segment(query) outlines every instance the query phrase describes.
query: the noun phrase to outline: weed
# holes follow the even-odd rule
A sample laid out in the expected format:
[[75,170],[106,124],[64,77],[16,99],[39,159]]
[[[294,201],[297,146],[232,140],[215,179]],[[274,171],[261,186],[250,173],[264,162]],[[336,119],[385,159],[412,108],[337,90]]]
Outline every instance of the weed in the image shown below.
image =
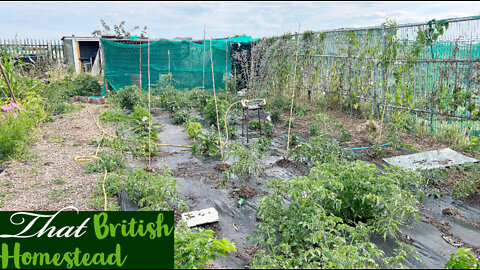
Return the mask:
[[59,177],[61,178],[57,178],[53,180],[53,183],[59,185],[66,183],[68,180],[68,179],[64,177]]
[[317,125],[313,124],[312,123],[309,127],[309,130],[310,134],[315,136],[316,134],[317,136],[318,130]]
[[275,111],[273,111],[271,115],[271,118],[272,122],[278,122],[281,118],[281,112],[277,110]]
[[337,129],[343,129],[344,127],[345,126],[341,123],[335,123],[334,128]]
[[56,111],[60,114],[66,114],[75,111],[80,110],[84,108],[84,105],[82,104],[71,104],[67,102],[62,102],[57,105],[56,106],[55,111]]
[[50,142],[57,143],[61,143],[66,141],[67,140],[63,137],[57,134],[53,134],[51,138],[49,140]]
[[105,122],[124,122],[129,120],[130,118],[126,115],[122,109],[118,108],[114,108],[109,110],[108,110],[99,115],[99,119]]
[[201,134],[203,134],[203,129],[201,124],[197,122],[192,122],[188,121],[187,123],[186,121],[186,130],[188,134],[193,140],[197,140],[198,136]]
[[347,129],[343,129],[340,137],[340,141],[343,142],[347,142],[352,140],[352,136],[348,130]]
[[265,124],[265,125],[264,129],[267,136],[269,137],[274,133],[275,129],[275,127],[273,123],[269,121],[268,120]]
[[55,202],[59,202],[70,194],[74,190],[73,187],[68,187],[64,188],[55,188],[51,191],[49,195],[49,199]]

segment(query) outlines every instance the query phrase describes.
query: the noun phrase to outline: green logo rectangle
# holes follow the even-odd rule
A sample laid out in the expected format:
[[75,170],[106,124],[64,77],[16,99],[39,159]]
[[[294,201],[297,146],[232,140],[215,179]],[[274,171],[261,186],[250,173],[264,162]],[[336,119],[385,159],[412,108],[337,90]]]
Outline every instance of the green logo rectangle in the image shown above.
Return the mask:
[[8,211],[0,211],[0,265],[2,269],[170,269],[174,267],[174,215],[172,211],[127,211],[123,212],[105,211],[78,211],[73,207],[67,207],[57,212],[51,211],[34,211],[30,212]]

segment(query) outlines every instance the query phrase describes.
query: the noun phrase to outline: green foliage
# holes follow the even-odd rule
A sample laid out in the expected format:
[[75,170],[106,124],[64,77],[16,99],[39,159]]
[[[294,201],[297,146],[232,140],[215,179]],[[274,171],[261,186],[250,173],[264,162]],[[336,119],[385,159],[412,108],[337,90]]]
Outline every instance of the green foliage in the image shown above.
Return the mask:
[[192,122],[188,121],[187,123],[186,121],[186,130],[188,134],[193,140],[197,140],[199,135],[202,134],[203,134],[203,129],[201,124],[197,122]]
[[309,131],[311,135],[317,135],[318,131],[317,125],[313,124],[312,123],[309,127]]
[[258,120],[251,120],[248,125],[249,125],[249,128],[252,129],[258,129],[260,126],[260,121]]
[[352,150],[348,148],[343,148],[339,146],[338,142],[331,138],[325,134],[321,134],[314,137],[309,138],[309,140],[301,144],[296,148],[295,153],[294,159],[299,160],[306,160],[314,164],[319,164],[331,162],[336,162],[342,160],[352,160],[356,158],[356,154]]
[[341,142],[347,142],[352,140],[352,136],[348,130],[347,129],[343,129],[341,134],[340,138],[339,138]]
[[8,158],[24,154],[26,152],[29,141],[29,133],[33,130],[35,123],[33,117],[22,109],[13,108],[12,103],[8,103],[0,108],[0,160],[4,160]]
[[261,159],[265,159],[268,153],[268,151],[272,145],[272,143],[270,139],[265,137],[261,137],[257,139],[252,141],[251,146],[250,146],[252,150],[256,151],[256,152]]
[[172,210],[173,205],[175,205],[180,201],[177,197],[177,180],[173,177],[173,173],[165,166],[162,171],[158,173],[154,172],[148,172],[143,168],[138,168],[131,171],[127,171],[126,175],[123,178],[124,188],[130,199],[136,203],[144,210],[153,211],[167,211]]
[[323,113],[318,113],[313,116],[314,123],[318,125],[325,131],[327,127],[327,123],[329,119],[329,116],[327,114]]
[[[226,159],[232,158],[234,160],[232,164],[229,168],[224,174],[225,179],[231,179],[232,176],[236,175],[241,181],[243,187],[246,177],[254,173],[259,174],[261,170],[260,166],[256,158],[261,158],[262,153],[252,151],[248,149],[236,142],[232,142],[229,146],[229,150],[226,154]],[[257,150],[264,150],[263,148],[269,141],[259,141]]]
[[74,79],[73,82],[72,88],[68,89],[66,92],[67,96],[71,97],[76,96],[97,96],[101,94],[101,89],[102,87],[97,78],[91,75],[87,74],[81,74]]
[[148,103],[148,98],[147,94],[142,91],[137,85],[133,85],[120,89],[114,93],[112,90],[111,97],[112,101],[119,106],[119,108],[125,109],[132,110],[137,106],[144,106]]
[[149,131],[149,119],[150,113],[143,107],[138,106],[134,108],[134,112],[130,116],[132,127],[131,129],[135,135],[136,148],[133,153],[136,157],[142,156],[146,157],[150,155],[157,155],[157,149],[154,144],[156,139],[158,138],[158,131],[155,127],[160,126],[160,124],[156,123],[151,124],[152,127]]
[[470,253],[470,249],[466,249],[462,247],[458,249],[456,253],[452,253],[451,252],[449,261],[445,264],[445,269],[480,269],[480,263],[478,259],[472,254]]
[[108,172],[112,172],[124,167],[125,163],[125,158],[124,160],[123,156],[118,153],[112,152],[104,152],[99,154],[99,159],[93,161],[87,164],[85,168],[87,173],[91,173],[104,172],[105,168]]
[[191,115],[186,111],[184,110],[180,110],[171,114],[171,115],[173,118],[173,123],[176,124],[182,124],[186,122],[191,121],[192,119]]
[[99,119],[105,122],[124,122],[129,120],[130,119],[129,116],[126,115],[122,109],[118,108],[113,108],[111,109],[106,111],[101,114],[100,113]]
[[278,122],[281,118],[281,112],[277,110],[276,110],[272,112],[271,117],[272,122]]
[[[380,268],[376,260],[381,259],[386,266],[394,268],[401,267],[401,263],[407,254],[405,245],[400,245],[400,249],[395,251],[394,257],[388,257],[374,244],[370,242],[370,236],[376,229],[359,220],[353,224],[347,220],[333,213],[345,214],[342,209],[348,205],[362,212],[360,206],[351,205],[353,196],[362,196],[356,186],[361,185],[364,179],[356,179],[354,174],[349,177],[349,165],[342,165],[337,169],[338,164],[327,164],[316,167],[309,176],[286,179],[273,179],[267,185],[271,193],[261,199],[256,212],[261,218],[252,237],[254,242],[259,242],[264,248],[254,258],[251,268],[309,268],[313,269],[334,268]],[[374,187],[373,183],[369,183],[370,187],[363,202],[354,200],[364,206],[368,206],[375,196],[381,196],[391,200],[388,196],[393,190],[382,191]],[[401,211],[400,206],[386,206],[387,202],[383,202],[384,206],[375,210],[379,216],[375,220],[383,220],[385,207],[390,207]],[[374,190],[378,190],[380,194],[370,196]],[[366,164],[355,164],[353,165],[370,166]],[[369,179],[374,180],[376,176],[372,175]],[[397,195],[397,199],[404,199]],[[368,168],[373,171],[373,166]]]
[[210,262],[210,260],[215,260],[216,256],[220,255],[225,257],[227,253],[234,251],[235,253],[236,249],[234,244],[225,239],[220,240],[214,237],[214,231],[201,229],[197,230],[189,229],[183,221],[178,223],[175,229],[175,248],[174,269],[195,269],[200,268]]
[[477,177],[473,178],[467,177],[462,179],[461,179],[456,183],[455,184],[453,188],[452,195],[455,198],[466,198],[477,191]]
[[388,233],[395,236],[399,230],[399,225],[405,225],[404,218],[412,214],[417,215],[417,198],[420,194],[413,193],[424,183],[419,173],[409,170],[402,170],[398,168],[385,168],[384,172],[374,165],[361,161],[357,161],[350,163],[326,163],[313,167],[308,178],[323,186],[329,192],[335,195],[335,199],[327,198],[321,202],[327,211],[335,215],[354,222],[367,219],[373,227],[385,237]]
[[[217,125],[217,114],[215,104],[215,100],[214,98],[210,98],[207,104],[204,108],[203,110],[203,114],[206,119],[210,121],[210,125],[211,124]],[[223,99],[217,98],[218,115],[220,124],[220,128],[224,128],[225,122],[223,118],[226,111],[229,105],[227,101]]]
[[264,129],[267,136],[270,137],[273,133],[275,131],[275,127],[273,123],[269,121],[265,122],[265,124]]
[[192,148],[192,151],[197,155],[205,154],[209,154],[210,156],[214,156],[218,154],[219,150],[219,146],[218,131],[212,126],[208,132],[206,133],[204,132],[197,135],[197,139],[199,142],[195,144]]
[[81,104],[71,104],[67,102],[60,102],[56,107],[56,111],[61,114],[66,114],[74,111],[83,109],[85,105]]
[[294,132],[293,134],[291,134],[289,142],[289,145],[292,146],[298,145],[300,142],[300,138],[299,140],[298,134],[297,136]]

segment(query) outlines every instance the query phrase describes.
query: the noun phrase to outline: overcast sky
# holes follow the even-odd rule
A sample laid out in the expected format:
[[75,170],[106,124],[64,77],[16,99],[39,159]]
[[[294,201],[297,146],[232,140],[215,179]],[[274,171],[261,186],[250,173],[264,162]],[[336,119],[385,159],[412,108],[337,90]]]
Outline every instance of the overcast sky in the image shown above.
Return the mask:
[[135,25],[148,27],[148,37],[156,38],[192,37],[197,40],[203,38],[203,28],[206,23],[206,36],[214,38],[232,36],[236,34],[246,34],[255,37],[278,35],[288,32],[296,32],[300,22],[301,30],[323,30],[347,27],[369,26],[381,24],[387,19],[394,19],[399,23],[425,22],[430,20],[480,15],[480,2],[441,2],[436,2],[0,2],[0,39],[13,38],[48,38],[59,39],[63,36],[89,36],[93,30],[101,29],[99,21],[101,17],[111,26],[125,19],[128,29]]

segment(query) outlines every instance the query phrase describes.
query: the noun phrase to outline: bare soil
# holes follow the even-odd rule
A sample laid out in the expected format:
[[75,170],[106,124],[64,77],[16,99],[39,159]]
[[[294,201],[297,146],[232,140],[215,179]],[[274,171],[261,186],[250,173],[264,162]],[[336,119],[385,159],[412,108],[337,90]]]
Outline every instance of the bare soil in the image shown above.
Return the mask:
[[[22,211],[58,210],[68,206],[74,206],[80,210],[95,210],[88,203],[88,198],[92,196],[95,185],[100,180],[103,173],[96,173],[86,174],[82,162],[75,161],[76,156],[95,156],[96,147],[87,144],[93,138],[100,139],[102,134],[94,121],[94,117],[98,117],[102,112],[108,109],[108,105],[96,105],[86,103],[83,109],[64,115],[55,116],[55,121],[43,124],[39,131],[41,135],[40,139],[31,145],[27,159],[10,162],[4,172],[0,174],[0,194],[6,195],[0,202],[0,210]],[[115,124],[99,122],[107,132],[114,133]]]

